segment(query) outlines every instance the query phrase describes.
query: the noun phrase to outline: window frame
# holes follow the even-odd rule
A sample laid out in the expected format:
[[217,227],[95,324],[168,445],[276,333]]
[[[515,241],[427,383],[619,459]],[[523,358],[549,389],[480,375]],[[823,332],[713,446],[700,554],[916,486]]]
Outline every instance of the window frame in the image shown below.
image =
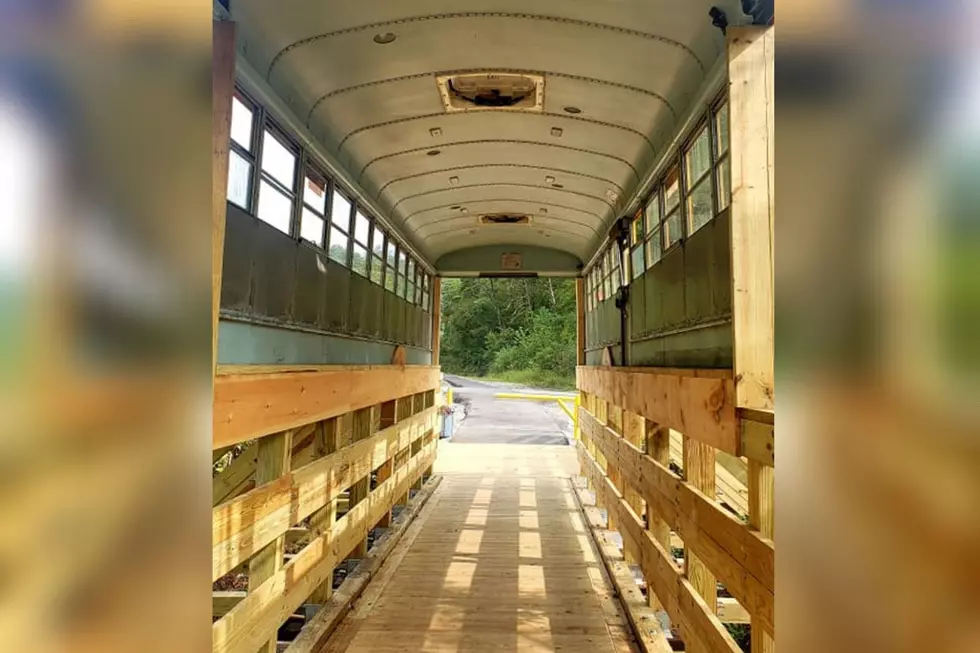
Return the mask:
[[[271,226],[274,226],[258,215],[260,194],[263,181],[267,183],[272,189],[287,197],[290,201],[290,215],[288,232],[282,232],[291,237],[298,238],[298,199],[301,194],[296,190],[300,186],[299,178],[305,170],[303,163],[304,151],[297,141],[290,136],[287,131],[280,127],[276,121],[264,113],[264,119],[256,136],[258,140],[256,155],[257,166],[255,170],[255,182],[253,192],[254,212],[250,212],[253,216]],[[293,170],[292,189],[286,188],[280,180],[264,170],[262,163],[265,154],[264,139],[267,132],[285,149],[295,156]]]
[[[350,271],[353,271],[352,264],[353,240],[353,236],[349,233],[353,218],[356,202],[351,198],[343,187],[338,184],[333,184],[331,193],[328,202],[328,213],[329,217],[325,247],[329,259],[341,264]],[[348,202],[350,208],[348,214],[347,228],[343,228],[336,226],[333,215],[334,201],[338,194]],[[343,233],[347,240],[345,262],[341,263],[330,255],[330,248],[332,247],[333,233],[334,228]]]
[[257,173],[261,142],[257,135],[263,131],[261,127],[264,123],[264,108],[236,85],[233,92],[233,98],[237,99],[251,111],[251,121],[250,142],[247,150],[229,135],[229,167],[232,152],[250,164],[249,185],[246,197],[246,207],[241,206],[228,198],[227,187],[226,191],[226,200],[254,217],[253,211],[257,206],[257,188],[258,184]]
[[[680,150],[681,168],[683,184],[682,189],[683,193],[682,200],[685,212],[683,229],[685,238],[689,237],[699,229],[707,225],[717,214],[717,206],[714,173],[713,141],[715,134],[711,126],[713,115],[710,106],[706,114],[701,118],[685,140]],[[704,183],[708,183],[710,187],[710,217],[701,225],[695,228],[693,222],[694,216],[690,209],[690,202],[696,190]],[[689,158],[697,141],[702,135],[706,135],[708,146],[708,164],[705,170],[698,179],[694,180],[689,179]]]
[[[326,252],[326,243],[329,231],[329,213],[333,187],[333,180],[322,168],[316,160],[308,155],[304,156],[301,189],[298,193],[298,201],[299,207],[297,220],[296,237],[302,243]],[[324,213],[321,215],[316,208],[311,206],[305,201],[306,185],[308,178],[316,180],[317,176],[322,179],[324,186]],[[323,221],[322,233],[319,243],[314,243],[302,237],[302,222],[307,209]]]
[[[730,103],[727,94],[723,93],[709,106],[709,111],[711,158],[711,168],[714,204],[713,203],[715,218],[729,208],[731,204],[731,155],[730,132]],[[718,118],[723,108],[728,112],[728,118],[729,132],[726,136],[726,148],[724,152],[719,152],[719,129]],[[727,195],[725,206],[721,206],[721,185],[718,180],[722,167],[728,161],[728,177],[726,185]]]

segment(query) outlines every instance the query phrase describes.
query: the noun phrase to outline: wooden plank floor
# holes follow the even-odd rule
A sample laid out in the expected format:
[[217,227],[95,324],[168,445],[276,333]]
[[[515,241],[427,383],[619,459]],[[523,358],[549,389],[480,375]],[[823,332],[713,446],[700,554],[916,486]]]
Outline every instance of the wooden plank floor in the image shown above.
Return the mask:
[[625,623],[582,516],[577,507],[569,477],[578,471],[572,447],[552,446],[442,443],[435,471],[445,478],[405,538],[324,650],[338,653],[413,652],[543,652],[547,651],[621,653],[633,651]]

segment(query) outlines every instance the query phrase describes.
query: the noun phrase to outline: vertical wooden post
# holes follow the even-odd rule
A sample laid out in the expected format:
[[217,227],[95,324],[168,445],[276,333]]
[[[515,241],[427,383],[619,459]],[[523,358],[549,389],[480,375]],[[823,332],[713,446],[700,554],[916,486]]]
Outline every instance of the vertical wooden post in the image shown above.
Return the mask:
[[[396,399],[381,404],[380,409],[380,420],[379,429],[384,429],[394,425],[397,421],[397,406],[400,399]],[[394,456],[379,467],[377,478],[377,482],[379,485],[390,478],[394,471]],[[392,514],[390,509],[382,516],[377,525],[384,527],[390,526]]]
[[[683,469],[686,480],[708,497],[714,499],[716,492],[716,450],[709,445],[684,436],[683,441]],[[695,590],[702,596],[713,612],[717,612],[717,591],[716,578],[708,568],[694,553],[689,547],[685,547],[685,573]]]
[[[318,424],[314,440],[314,454],[316,459],[338,450],[339,417],[323,421]],[[310,516],[310,524],[311,538],[315,538],[329,531],[332,527],[336,520],[337,502],[333,500]],[[320,586],[313,593],[310,597],[310,602],[316,604],[322,604],[331,598],[333,591],[333,570]]]
[[432,347],[432,365],[438,366],[440,358],[439,354],[440,350],[441,330],[441,277],[433,277],[432,282],[432,300],[433,304],[432,313],[432,335],[431,339]]
[[[748,467],[749,523],[750,527],[758,531],[765,538],[774,539],[774,469],[754,460],[749,460]],[[751,653],[773,653],[775,649],[773,638],[758,625],[753,618],[751,636]]]
[[749,26],[729,29],[728,48],[731,173],[731,257],[733,292],[733,341],[736,406],[770,410],[774,408],[773,283],[773,222],[774,200],[773,178],[774,102],[772,95],[772,79],[774,67],[774,27]]
[[[256,472],[256,487],[276,480],[289,471],[292,447],[292,430],[263,437],[258,442],[258,452]],[[284,564],[285,535],[279,537],[253,556],[249,563],[249,589],[253,590],[266,580],[274,575]],[[260,647],[260,653],[276,653],[277,633],[273,631],[271,639]]]
[[[646,454],[665,467],[669,467],[670,441],[669,429],[661,427],[649,420],[645,420],[644,424],[645,446]],[[651,504],[646,504],[647,528],[667,552],[671,552],[670,539],[670,527],[661,515],[656,514]],[[652,591],[648,591],[648,601],[650,606],[656,609],[664,609],[663,605]]]
[[[376,406],[371,406],[353,412],[353,428],[352,441],[357,442],[370,437],[375,431],[378,411]],[[367,498],[370,490],[370,471],[369,474],[355,482],[351,487],[349,493],[349,510],[359,503]],[[362,559],[366,556],[368,548],[368,542],[366,538],[350,553],[349,558]]]
[[234,91],[235,49],[235,23],[213,21],[212,82],[212,359],[213,373],[216,368],[218,328],[221,290],[226,211],[226,197],[228,176],[232,98]]
[[586,365],[585,358],[586,337],[585,316],[585,280],[582,278],[576,278],[576,299],[577,331],[577,365],[582,366]]
[[[774,408],[773,293],[774,227],[774,27],[751,26],[730,29],[727,38],[729,89],[732,202],[731,207],[731,255],[733,294],[733,342],[736,403],[738,407],[770,410]],[[774,469],[751,460],[748,464],[749,524],[766,538],[773,538]],[[754,626],[751,635],[752,653],[772,653],[774,646],[772,636]]]

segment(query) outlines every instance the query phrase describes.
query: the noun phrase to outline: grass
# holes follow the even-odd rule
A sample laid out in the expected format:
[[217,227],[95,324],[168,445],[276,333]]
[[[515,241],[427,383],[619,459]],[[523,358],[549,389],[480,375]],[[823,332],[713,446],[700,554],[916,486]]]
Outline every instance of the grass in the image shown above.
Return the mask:
[[512,383],[545,389],[566,390],[575,390],[575,376],[565,376],[552,372],[532,370],[511,370],[498,373],[491,373],[482,378],[486,380]]

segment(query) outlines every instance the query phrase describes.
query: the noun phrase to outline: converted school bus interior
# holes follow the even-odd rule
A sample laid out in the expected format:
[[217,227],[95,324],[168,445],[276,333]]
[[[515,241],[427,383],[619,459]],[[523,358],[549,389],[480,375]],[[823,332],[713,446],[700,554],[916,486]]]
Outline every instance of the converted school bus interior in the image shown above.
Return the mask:
[[[719,653],[774,650],[773,179],[773,19],[771,2],[634,1],[452,2],[445,0],[354,2],[226,0],[214,4],[214,343],[213,650],[220,653],[351,651],[689,651]],[[567,470],[536,454],[465,454],[440,442],[440,279],[477,275],[574,277],[578,291],[578,431],[573,450],[577,468]]]

